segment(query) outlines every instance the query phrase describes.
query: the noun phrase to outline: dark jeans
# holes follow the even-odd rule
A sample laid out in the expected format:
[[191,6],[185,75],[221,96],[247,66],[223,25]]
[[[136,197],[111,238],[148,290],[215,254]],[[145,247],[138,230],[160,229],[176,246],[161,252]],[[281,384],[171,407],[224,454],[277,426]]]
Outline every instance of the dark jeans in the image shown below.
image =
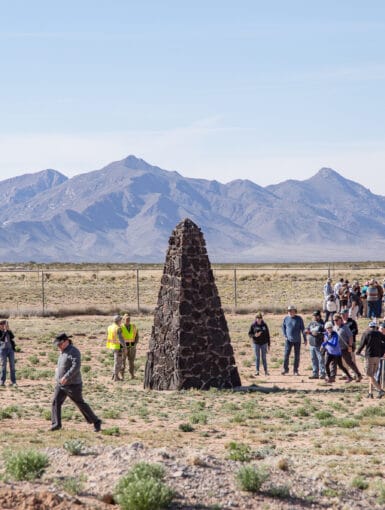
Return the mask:
[[61,408],[67,396],[74,402],[88,423],[95,423],[99,420],[90,407],[83,399],[82,392],[82,384],[76,384],[72,385],[56,385],[52,403],[52,415],[51,413],[52,426],[61,426]]
[[289,358],[292,348],[294,348],[294,364],[293,371],[297,373],[299,368],[300,356],[301,342],[291,342],[286,339],[285,342],[284,363],[283,364],[284,371],[287,372],[289,371]]
[[338,356],[330,354],[331,353],[326,352],[326,358],[325,367],[328,378],[335,379],[336,375],[336,369],[337,365],[350,379],[350,375],[349,373],[345,368],[342,363],[342,356]]
[[381,316],[381,311],[382,305],[381,300],[376,300],[378,301],[367,301],[367,318],[373,318],[371,317],[380,318]]
[[362,376],[357,366],[353,360],[352,357],[351,353],[346,349],[345,349],[343,350],[342,351],[342,357],[345,362],[349,368],[351,368],[356,375],[358,377],[362,377]]
[[267,366],[267,359],[266,357],[268,345],[267,343],[261,345],[255,344],[254,345],[254,349],[256,361],[256,372],[259,372],[260,366],[260,361],[262,357],[262,362],[265,373],[269,372],[268,371]]
[[4,384],[6,380],[7,360],[9,360],[10,370],[10,378],[12,383],[16,385],[15,363],[15,359],[14,352],[12,347],[2,347],[0,349],[1,371],[1,383]]

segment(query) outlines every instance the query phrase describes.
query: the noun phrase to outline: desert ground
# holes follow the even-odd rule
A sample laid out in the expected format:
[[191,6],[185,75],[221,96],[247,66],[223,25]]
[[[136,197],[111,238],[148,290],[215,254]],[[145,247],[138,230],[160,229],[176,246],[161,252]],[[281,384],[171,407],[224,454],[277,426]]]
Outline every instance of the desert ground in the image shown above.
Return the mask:
[[[247,298],[239,303],[238,314],[233,311],[229,294],[233,291],[232,279],[218,283],[242,384],[242,391],[151,391],[143,389],[143,377],[152,321],[150,298],[145,312],[135,312],[135,299],[116,304],[119,310],[132,309],[132,320],[140,329],[136,377],[119,382],[111,382],[112,359],[105,347],[106,328],[111,321],[110,314],[86,314],[87,300],[71,302],[65,280],[61,286],[62,297],[55,303],[51,295],[49,306],[57,310],[42,317],[35,313],[20,313],[23,304],[20,297],[18,309],[3,300],[3,313],[8,312],[19,350],[17,357],[18,387],[1,387],[0,430],[2,443],[0,497],[1,508],[33,509],[112,508],[114,488],[119,479],[138,461],[157,462],[165,468],[166,482],[175,492],[171,509],[349,509],[385,508],[385,459],[383,453],[385,417],[385,399],[367,399],[367,377],[361,382],[348,384],[339,379],[331,386],[320,380],[309,380],[311,368],[308,350],[304,347],[301,354],[300,377],[281,375],[283,340],[280,328],[285,304],[295,301],[306,325],[311,319],[311,309],[320,307],[325,273],[302,270],[284,284],[284,297],[278,298],[279,290],[273,284],[283,272],[271,274],[250,271],[241,282]],[[94,433],[70,400],[65,402],[62,431],[50,432],[50,407],[54,384],[54,373],[58,353],[52,345],[53,336],[62,331],[72,334],[74,343],[82,352],[82,369],[85,398],[103,421],[102,433]],[[13,452],[35,450],[48,455],[49,463],[41,479],[23,482],[12,480],[5,468],[5,461]],[[262,309],[272,336],[272,346],[268,357],[270,376],[256,376],[253,354],[247,333],[256,311]],[[245,465],[263,468],[269,475],[257,493],[244,491],[237,483],[236,474]],[[356,279],[361,280],[371,274],[385,275],[385,270],[370,268]],[[154,276],[148,283],[155,296],[159,284]],[[80,445],[78,454],[71,454],[67,445],[76,442]],[[360,334],[367,327],[368,319],[359,319]],[[356,280],[350,267],[340,275]],[[264,307],[260,295],[268,287],[267,299]],[[88,295],[88,306],[95,301]]]

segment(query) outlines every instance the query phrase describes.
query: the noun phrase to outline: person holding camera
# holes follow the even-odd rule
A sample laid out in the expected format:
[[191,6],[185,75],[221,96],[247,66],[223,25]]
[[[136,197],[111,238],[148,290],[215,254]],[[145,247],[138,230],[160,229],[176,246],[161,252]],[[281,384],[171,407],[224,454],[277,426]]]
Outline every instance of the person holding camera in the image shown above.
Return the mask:
[[320,310],[315,310],[312,315],[313,319],[307,327],[305,331],[307,335],[312,366],[312,375],[308,379],[325,379],[326,375],[324,359],[323,355],[321,352],[321,345],[324,339],[323,337],[324,329],[324,322],[321,316]]
[[252,341],[255,355],[256,371],[256,375],[259,375],[260,363],[261,357],[264,370],[266,376],[269,375],[267,364],[267,353],[270,348],[270,336],[268,326],[264,321],[262,312],[258,312],[256,315],[255,320],[251,325],[248,334]]
[[4,319],[0,321],[0,357],[2,369],[1,374],[0,386],[5,386],[6,377],[7,373],[7,360],[9,361],[10,371],[11,386],[16,386],[15,356],[14,354],[15,350],[14,334],[12,332],[9,328],[8,321]]

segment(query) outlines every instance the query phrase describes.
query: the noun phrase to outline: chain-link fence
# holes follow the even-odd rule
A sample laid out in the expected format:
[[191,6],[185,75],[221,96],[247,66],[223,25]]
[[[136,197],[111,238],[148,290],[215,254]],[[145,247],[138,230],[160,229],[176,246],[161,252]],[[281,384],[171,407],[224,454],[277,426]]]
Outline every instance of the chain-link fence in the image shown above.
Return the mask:
[[[156,305],[163,266],[158,266],[77,268],[11,269],[0,269],[0,314],[8,316],[16,315],[83,314],[103,313],[107,314],[127,310],[141,312],[151,312]],[[223,307],[239,313],[258,310],[277,312],[285,309],[288,303],[294,302],[299,308],[306,309],[319,307],[322,300],[322,288],[327,276],[335,280],[341,277],[351,280],[358,280],[362,283],[369,278],[375,277],[382,282],[385,272],[385,263],[378,264],[342,264],[270,265],[237,266],[213,265],[214,276]]]

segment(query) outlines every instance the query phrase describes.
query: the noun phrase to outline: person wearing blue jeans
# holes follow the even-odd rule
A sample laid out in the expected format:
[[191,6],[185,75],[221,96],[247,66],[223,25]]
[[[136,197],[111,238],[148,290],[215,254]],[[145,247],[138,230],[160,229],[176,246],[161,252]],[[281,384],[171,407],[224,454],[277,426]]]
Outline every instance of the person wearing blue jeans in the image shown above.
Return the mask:
[[301,348],[301,334],[306,346],[307,342],[303,320],[301,316],[297,315],[297,311],[295,305],[290,305],[288,308],[288,314],[283,321],[282,330],[285,340],[285,345],[283,369],[281,373],[285,375],[289,373],[289,360],[292,349],[294,348],[294,368],[293,366],[294,375],[299,375],[300,350]]
[[3,386],[5,385],[7,369],[7,361],[9,361],[10,369],[10,377],[12,386],[16,386],[15,356],[14,353],[15,345],[14,340],[14,336],[12,332],[8,327],[8,320],[0,320],[0,350],[1,370],[1,374],[0,385]]
[[326,373],[324,359],[323,355],[320,350],[323,341],[324,325],[320,310],[315,310],[312,315],[313,319],[306,328],[307,338],[309,344],[309,348],[312,366],[312,375],[308,379],[319,379],[317,378],[325,379]]
[[266,323],[264,322],[262,313],[258,312],[256,315],[255,320],[251,325],[248,334],[251,339],[253,343],[254,350],[256,363],[256,375],[259,375],[260,365],[261,357],[265,375],[269,375],[267,365],[267,353],[270,347],[270,336],[268,327]]

